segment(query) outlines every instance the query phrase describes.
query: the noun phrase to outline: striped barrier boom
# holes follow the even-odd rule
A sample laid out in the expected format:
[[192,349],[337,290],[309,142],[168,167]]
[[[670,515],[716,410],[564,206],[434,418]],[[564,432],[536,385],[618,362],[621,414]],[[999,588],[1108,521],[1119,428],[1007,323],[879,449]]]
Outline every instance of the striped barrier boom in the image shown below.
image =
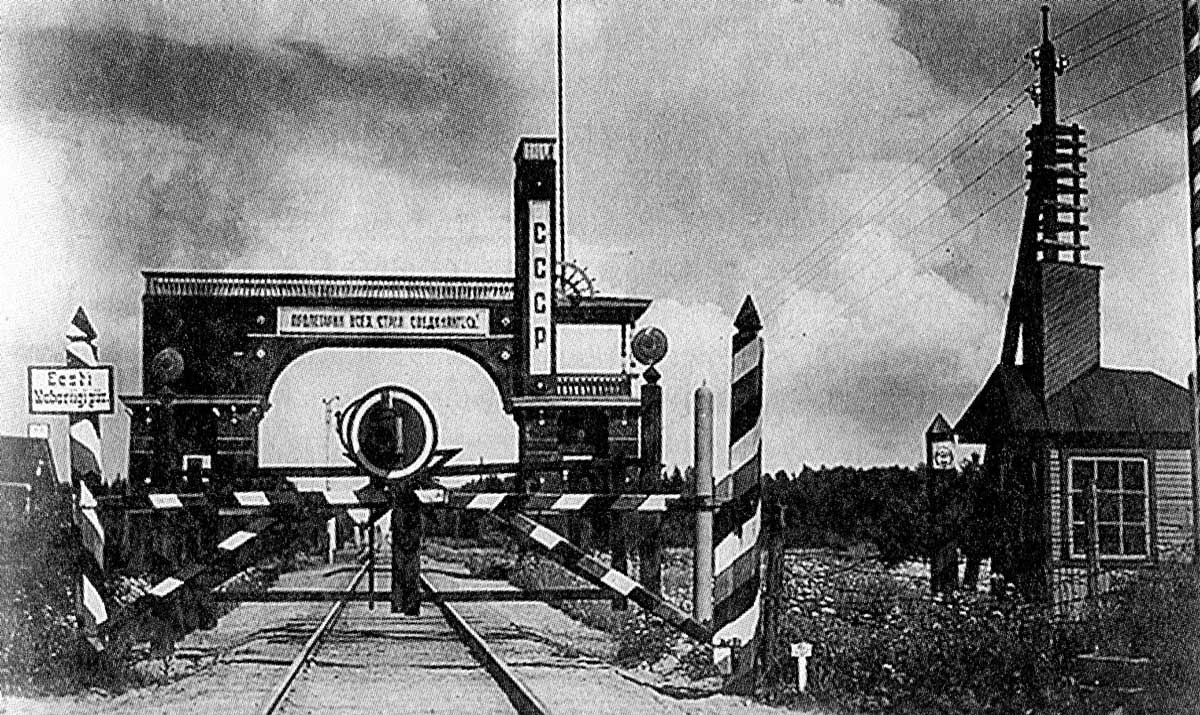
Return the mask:
[[[712,501],[672,494],[540,493],[466,492],[437,489],[417,489],[416,493],[422,504],[486,512],[525,510],[534,512],[593,513],[616,511],[659,513],[669,511],[692,511],[712,507]],[[280,509],[293,508],[318,510],[348,508],[390,508],[391,503],[385,490],[372,487],[365,487],[356,491],[346,490],[299,491],[291,489],[268,491],[244,491],[208,494],[200,493],[157,493],[131,497],[103,497],[99,499],[101,509],[139,509],[159,511],[198,509]]]
[[187,565],[164,577],[160,578],[139,598],[123,607],[105,623],[105,630],[112,631],[121,625],[141,616],[147,608],[154,608],[157,603],[161,603],[178,594],[186,586],[190,586],[201,576],[230,576],[239,567],[242,555],[250,551],[249,547],[261,540],[262,536],[282,522],[270,517],[262,517],[253,520],[224,539],[218,544],[214,559],[207,563],[195,563]]
[[[103,650],[103,643],[99,637],[99,627],[109,619],[104,571],[105,531],[97,513],[97,502],[94,495],[103,483],[102,450],[99,413],[71,413],[69,417],[69,454],[72,489],[75,506],[75,521],[80,537],[78,558],[80,582],[76,600],[77,617],[82,635],[97,650]],[[98,335],[80,306],[69,324],[67,333],[66,364],[68,368],[97,367],[98,361],[95,340]]]
[[607,566],[578,547],[556,532],[543,526],[526,515],[518,513],[504,514],[489,512],[491,516],[519,537],[523,537],[534,544],[549,557],[588,582],[625,598],[689,636],[701,642],[707,641],[711,635],[708,628],[672,606],[625,574]]
[[302,491],[294,489],[284,489],[268,491],[257,490],[204,493],[153,493],[136,496],[101,497],[100,502],[101,509],[172,511],[200,509],[273,509],[304,508],[308,509],[390,507],[386,492],[378,488],[366,487],[358,490],[328,490]]
[[752,299],[747,296],[734,322],[736,332],[732,340],[732,362],[730,410],[730,471],[715,484],[714,549],[713,635],[714,659],[731,684],[746,683],[753,673],[759,620],[762,605],[759,539],[762,520],[761,500],[763,343],[760,333],[762,325]]
[[514,493],[476,493],[448,492],[445,505],[466,510],[493,512],[522,510],[527,511],[597,513],[610,511],[659,513],[669,511],[693,511],[706,507],[706,501],[674,494],[655,494],[549,493],[518,494]]

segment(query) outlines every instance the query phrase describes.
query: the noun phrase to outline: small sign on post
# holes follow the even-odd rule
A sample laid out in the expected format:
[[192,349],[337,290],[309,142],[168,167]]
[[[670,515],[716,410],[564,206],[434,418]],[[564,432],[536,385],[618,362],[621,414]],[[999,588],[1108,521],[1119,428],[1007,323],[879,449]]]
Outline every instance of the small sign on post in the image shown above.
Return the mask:
[[111,414],[115,411],[113,379],[113,367],[108,365],[90,367],[28,366],[28,388],[29,410],[30,414],[91,414],[100,413]]
[[797,683],[799,692],[804,693],[807,688],[807,662],[812,654],[812,644],[808,642],[791,643],[790,653],[792,657],[797,659]]

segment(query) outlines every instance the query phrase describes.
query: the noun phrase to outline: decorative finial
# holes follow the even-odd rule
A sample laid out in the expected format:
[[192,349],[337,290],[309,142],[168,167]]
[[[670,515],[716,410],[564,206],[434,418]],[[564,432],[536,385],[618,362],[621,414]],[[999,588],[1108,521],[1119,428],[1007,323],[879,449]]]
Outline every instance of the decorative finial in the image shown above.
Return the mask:
[[763,327],[756,308],[751,297],[747,295],[734,321],[734,327],[740,332],[757,332]]

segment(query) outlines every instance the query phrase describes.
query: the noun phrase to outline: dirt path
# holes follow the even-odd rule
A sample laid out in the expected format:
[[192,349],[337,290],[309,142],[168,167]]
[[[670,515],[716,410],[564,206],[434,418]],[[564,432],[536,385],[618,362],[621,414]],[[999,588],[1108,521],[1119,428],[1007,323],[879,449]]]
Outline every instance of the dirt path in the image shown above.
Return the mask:
[[[287,713],[328,712],[331,692],[340,713],[425,712],[505,712],[494,700],[494,686],[447,633],[444,621],[434,604],[424,604],[419,619],[390,615],[382,603],[369,613],[364,604],[349,604],[342,618],[339,635],[318,651],[318,667],[302,677]],[[172,681],[114,696],[96,693],[82,696],[32,699],[9,698],[0,703],[0,712],[36,715],[138,715],[192,713],[238,715],[255,713],[328,605],[317,603],[243,604],[222,619],[215,630],[188,635],[168,665]],[[640,683],[608,662],[616,648],[611,638],[542,603],[461,603],[457,607],[554,713],[652,713],[710,715],[733,713],[752,715],[782,712],[738,697],[718,696],[689,700],[674,699]],[[505,582],[473,580],[450,575],[462,570],[457,565],[428,561],[423,565],[436,588],[513,588]],[[325,569],[311,569],[281,576],[278,588],[339,588],[348,582],[349,573],[324,576]],[[387,589],[385,575],[378,580],[377,588]]]

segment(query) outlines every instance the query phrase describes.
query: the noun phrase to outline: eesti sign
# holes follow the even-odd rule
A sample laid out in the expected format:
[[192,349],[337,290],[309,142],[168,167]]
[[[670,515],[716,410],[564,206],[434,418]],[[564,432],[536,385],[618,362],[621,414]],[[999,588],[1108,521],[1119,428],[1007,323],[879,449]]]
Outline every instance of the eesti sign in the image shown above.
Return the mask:
[[36,414],[114,413],[113,366],[77,367],[49,366],[28,366],[28,379],[29,413]]
[[422,308],[388,309],[340,307],[306,307],[284,306],[277,309],[278,333],[283,335],[322,334],[389,335],[487,336],[489,328],[489,310],[485,308]]

